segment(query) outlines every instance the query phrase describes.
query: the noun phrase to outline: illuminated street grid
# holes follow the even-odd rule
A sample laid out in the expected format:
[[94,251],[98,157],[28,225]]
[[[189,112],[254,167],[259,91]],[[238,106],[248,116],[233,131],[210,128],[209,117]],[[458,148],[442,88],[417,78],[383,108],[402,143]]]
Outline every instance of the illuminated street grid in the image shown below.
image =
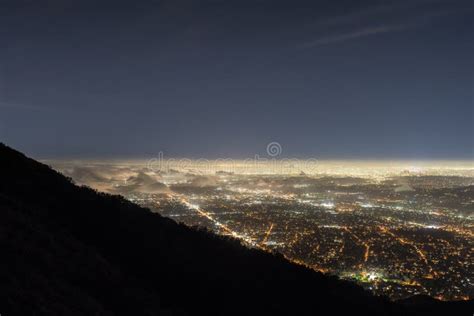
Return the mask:
[[186,225],[206,227],[215,232],[241,239],[245,245],[279,252],[289,259],[317,270],[356,281],[374,293],[398,299],[418,294],[425,294],[444,300],[474,299],[474,178],[471,169],[440,172],[417,170],[392,170],[384,175],[382,171],[371,177],[370,170],[365,173],[331,174],[314,173],[242,174],[220,171],[205,175],[179,170],[150,172],[168,189],[161,193],[131,191],[124,194],[127,198]]

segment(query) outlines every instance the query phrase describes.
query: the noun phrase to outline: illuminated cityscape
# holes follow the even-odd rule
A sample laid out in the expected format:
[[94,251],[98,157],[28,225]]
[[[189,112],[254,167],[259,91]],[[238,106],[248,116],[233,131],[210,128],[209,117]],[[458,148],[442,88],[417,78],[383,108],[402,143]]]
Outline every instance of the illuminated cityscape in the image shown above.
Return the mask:
[[343,314],[394,316],[474,315],[474,0],[272,0],[101,0],[0,0],[0,176],[0,315],[157,315],[256,316]]
[[52,166],[70,177],[79,184],[85,184],[102,191],[123,195],[128,199],[176,221],[191,226],[204,227],[216,233],[240,239],[247,246],[281,253],[288,259],[319,271],[355,281],[376,294],[398,299],[423,294],[443,300],[462,300],[474,298],[474,167],[472,162],[425,162],[289,161],[268,160],[260,163],[241,161],[186,161],[49,161]]

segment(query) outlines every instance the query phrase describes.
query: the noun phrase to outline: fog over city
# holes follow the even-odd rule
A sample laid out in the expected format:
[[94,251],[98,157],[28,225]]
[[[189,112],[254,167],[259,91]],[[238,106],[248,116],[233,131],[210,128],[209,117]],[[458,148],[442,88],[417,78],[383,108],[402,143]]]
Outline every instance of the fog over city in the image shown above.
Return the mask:
[[195,160],[185,159],[120,161],[116,160],[46,161],[79,185],[86,185],[103,192],[123,195],[128,199],[176,221],[239,239],[247,246],[281,253],[291,261],[347,279],[354,280],[375,293],[398,299],[422,293],[443,300],[465,300],[473,296],[474,266],[472,251],[474,244],[474,167],[471,161],[346,161],[287,160],[271,158],[263,160]]

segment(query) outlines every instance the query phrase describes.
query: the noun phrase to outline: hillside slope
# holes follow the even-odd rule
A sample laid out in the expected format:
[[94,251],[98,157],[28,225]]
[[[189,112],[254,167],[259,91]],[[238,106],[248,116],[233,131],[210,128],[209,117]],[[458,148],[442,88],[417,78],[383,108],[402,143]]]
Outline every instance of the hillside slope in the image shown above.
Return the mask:
[[202,315],[325,315],[329,309],[335,313],[375,315],[415,315],[454,312],[472,315],[472,303],[443,303],[437,302],[401,304],[374,297],[354,284],[339,280],[290,263],[281,257],[241,246],[239,242],[180,225],[127,201],[121,197],[99,193],[89,188],[76,186],[68,179],[46,166],[0,144],[0,245],[3,253],[0,262],[0,314],[6,315]]

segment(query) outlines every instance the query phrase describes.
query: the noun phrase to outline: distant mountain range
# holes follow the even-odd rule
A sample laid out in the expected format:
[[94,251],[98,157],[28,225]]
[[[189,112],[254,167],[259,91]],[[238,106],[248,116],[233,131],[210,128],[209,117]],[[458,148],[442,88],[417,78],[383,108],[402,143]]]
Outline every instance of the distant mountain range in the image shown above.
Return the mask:
[[0,143],[0,312],[1,316],[22,315],[327,315],[473,315],[474,302],[442,302],[426,297],[415,297],[399,302],[392,302],[385,298],[375,297],[355,284],[322,274],[289,262],[281,256],[242,246],[239,241],[181,225],[130,202],[121,197],[97,192],[89,188],[76,186],[67,178],[48,167]]

